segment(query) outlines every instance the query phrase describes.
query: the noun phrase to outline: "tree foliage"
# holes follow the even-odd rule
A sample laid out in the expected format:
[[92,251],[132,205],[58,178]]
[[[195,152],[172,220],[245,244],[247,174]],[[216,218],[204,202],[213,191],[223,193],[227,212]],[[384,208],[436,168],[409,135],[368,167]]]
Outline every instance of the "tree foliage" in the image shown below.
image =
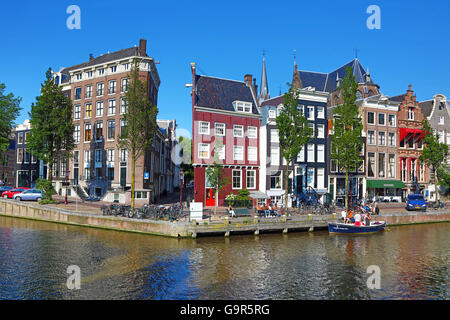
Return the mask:
[[285,93],[283,97],[284,101],[283,107],[280,113],[276,118],[276,122],[279,134],[280,149],[283,157],[286,161],[285,180],[285,207],[287,207],[288,193],[288,188],[289,166],[298,155],[300,151],[310,140],[312,133],[312,129],[308,125],[308,121],[304,113],[299,109],[297,96],[295,88],[291,85],[289,91]]
[[52,196],[56,194],[56,192],[51,181],[45,179],[39,178],[36,182],[36,189],[42,190],[44,194],[44,199],[41,200],[41,204],[51,203],[55,203],[56,202],[52,200]]
[[36,102],[32,104],[30,114],[29,112],[31,128],[27,143],[30,152],[46,163],[49,169],[48,173],[50,182],[52,181],[52,167],[58,158],[67,158],[74,147],[74,139],[73,134],[74,130],[74,126],[72,122],[72,112],[73,108],[70,98],[63,93],[61,87],[58,86],[53,79],[50,67],[46,73],[46,80],[41,86],[41,95],[36,98]]
[[0,83],[0,154],[5,151],[6,151],[10,143],[10,139],[16,118],[19,116],[21,99],[20,97],[15,97],[13,93],[6,94],[5,89],[6,87],[4,83]]
[[118,143],[120,147],[128,150],[128,155],[131,162],[131,205],[134,209],[135,195],[135,174],[136,162],[139,157],[143,156],[145,151],[150,151],[157,128],[156,118],[158,113],[157,107],[150,102],[148,95],[148,85],[147,81],[142,81],[139,76],[139,62],[136,58],[129,74],[130,80],[128,89],[125,95],[127,105],[127,109],[123,118],[125,125],[120,135]]
[[357,85],[351,68],[347,67],[345,76],[338,90],[342,97],[343,103],[335,107],[333,113],[333,132],[331,148],[331,159],[336,160],[341,171],[345,173],[346,178],[345,183],[345,208],[348,209],[348,187],[349,173],[355,172],[358,166],[362,162],[361,153],[363,144],[362,135],[362,120],[359,112],[359,108],[356,104],[358,83]]
[[445,171],[442,170],[446,159],[449,155],[448,145],[439,141],[439,134],[433,130],[426,119],[423,121],[424,141],[424,146],[421,152],[419,159],[432,169],[435,177],[436,193],[439,196],[437,185],[439,185],[440,175],[440,172],[443,177],[445,183]]

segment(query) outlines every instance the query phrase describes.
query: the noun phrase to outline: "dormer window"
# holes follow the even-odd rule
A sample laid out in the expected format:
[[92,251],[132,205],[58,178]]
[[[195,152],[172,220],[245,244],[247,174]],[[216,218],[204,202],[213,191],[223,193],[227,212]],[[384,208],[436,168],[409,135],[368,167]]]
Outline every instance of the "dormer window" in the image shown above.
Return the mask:
[[235,111],[240,112],[252,113],[251,112],[252,108],[252,104],[248,102],[236,101],[234,101],[233,104]]
[[82,78],[82,73],[78,73],[77,75],[76,73],[76,78],[77,80],[81,80]]

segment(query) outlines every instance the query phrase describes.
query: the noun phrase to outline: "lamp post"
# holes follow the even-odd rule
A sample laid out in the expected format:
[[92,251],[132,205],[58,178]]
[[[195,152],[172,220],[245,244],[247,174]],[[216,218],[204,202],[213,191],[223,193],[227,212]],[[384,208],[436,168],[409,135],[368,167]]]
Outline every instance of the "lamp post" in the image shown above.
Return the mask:
[[67,193],[68,187],[67,189],[68,185],[69,171],[70,170],[66,170],[65,179],[65,197],[64,204],[66,205],[68,204]]
[[179,173],[180,185],[180,205],[181,211],[183,207],[182,206],[182,192],[184,176],[184,173],[181,169]]

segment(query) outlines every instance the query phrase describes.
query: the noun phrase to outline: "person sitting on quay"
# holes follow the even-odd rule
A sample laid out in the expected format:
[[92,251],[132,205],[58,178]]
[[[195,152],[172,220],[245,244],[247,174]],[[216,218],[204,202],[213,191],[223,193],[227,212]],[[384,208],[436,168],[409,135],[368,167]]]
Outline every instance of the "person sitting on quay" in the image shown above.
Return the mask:
[[272,210],[274,214],[278,214],[278,208],[276,204],[275,204],[273,208],[272,209]]
[[234,210],[231,205],[231,203],[228,207],[228,210],[232,218],[235,217],[236,217]]
[[272,208],[270,204],[266,207],[268,208],[265,210],[266,217],[270,217],[271,215]]

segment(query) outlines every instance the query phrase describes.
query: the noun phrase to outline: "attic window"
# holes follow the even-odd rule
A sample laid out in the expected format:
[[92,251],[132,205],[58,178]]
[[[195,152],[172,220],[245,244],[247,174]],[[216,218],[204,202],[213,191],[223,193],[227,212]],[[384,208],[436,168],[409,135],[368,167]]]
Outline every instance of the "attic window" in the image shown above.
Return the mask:
[[240,112],[252,113],[251,112],[252,108],[252,104],[248,102],[236,101],[234,101],[233,104],[235,111]]
[[82,78],[82,73],[78,73],[77,75],[76,73],[76,78],[77,80],[81,80]]

